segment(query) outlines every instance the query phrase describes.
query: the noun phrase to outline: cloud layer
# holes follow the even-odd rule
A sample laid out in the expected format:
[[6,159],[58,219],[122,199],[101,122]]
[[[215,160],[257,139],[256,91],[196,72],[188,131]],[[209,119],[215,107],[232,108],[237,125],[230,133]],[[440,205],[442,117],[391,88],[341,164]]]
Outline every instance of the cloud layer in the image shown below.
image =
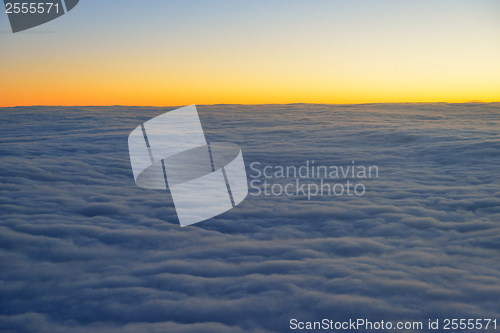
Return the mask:
[[306,322],[326,318],[338,321],[360,318],[389,321],[455,318],[497,318],[500,313],[500,264],[498,258],[500,239],[500,116],[500,104],[425,104],[217,106],[202,106],[198,108],[208,141],[228,141],[241,146],[249,175],[249,164],[301,166],[308,159],[322,165],[378,165],[380,177],[365,180],[366,195],[358,197],[251,196],[230,212],[190,227],[180,228],[172,201],[167,191],[145,190],[135,186],[128,156],[127,136],[137,125],[170,109],[121,107],[44,107],[0,109],[0,332],[289,332],[289,320],[295,318]]

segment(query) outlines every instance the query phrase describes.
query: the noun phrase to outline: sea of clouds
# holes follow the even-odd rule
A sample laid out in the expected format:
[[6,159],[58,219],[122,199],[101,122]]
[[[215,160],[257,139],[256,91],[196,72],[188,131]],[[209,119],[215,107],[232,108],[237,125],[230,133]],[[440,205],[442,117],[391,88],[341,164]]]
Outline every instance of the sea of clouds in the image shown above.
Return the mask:
[[140,123],[174,108],[110,107],[21,107],[0,109],[0,332],[84,333],[186,332],[290,332],[290,319],[313,321],[327,318],[338,321],[357,319],[407,321],[453,318],[496,318],[500,318],[500,104],[462,104],[276,105],[254,106],[225,105],[197,107],[208,141],[228,141],[241,146],[249,176],[252,161],[268,165],[303,165],[307,159],[319,165],[377,165],[380,177],[365,180],[366,192],[363,196],[316,196],[250,196],[233,210],[206,221],[181,229],[172,200],[167,191],[145,190],[135,186],[128,155],[127,136]]

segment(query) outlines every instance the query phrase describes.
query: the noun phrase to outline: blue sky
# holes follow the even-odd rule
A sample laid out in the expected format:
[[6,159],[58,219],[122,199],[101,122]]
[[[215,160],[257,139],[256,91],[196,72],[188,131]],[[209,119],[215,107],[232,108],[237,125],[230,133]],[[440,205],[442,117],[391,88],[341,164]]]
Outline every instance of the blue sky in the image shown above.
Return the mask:
[[[0,19],[0,36],[4,90],[0,94],[3,106],[24,105],[185,105],[189,104],[322,102],[331,103],[396,102],[461,102],[473,100],[498,101],[500,66],[500,3],[496,1],[198,1],[100,1],[87,0],[81,2],[73,11],[56,20],[21,34],[10,34],[6,14],[2,13]],[[23,89],[38,92],[26,96]]]

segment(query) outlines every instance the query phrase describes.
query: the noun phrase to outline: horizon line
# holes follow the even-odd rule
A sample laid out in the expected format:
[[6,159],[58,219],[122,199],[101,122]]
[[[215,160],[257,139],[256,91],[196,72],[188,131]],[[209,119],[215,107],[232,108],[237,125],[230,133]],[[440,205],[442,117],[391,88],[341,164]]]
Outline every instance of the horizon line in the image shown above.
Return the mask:
[[309,103],[305,102],[287,103],[225,103],[203,104],[193,104],[171,105],[123,105],[121,104],[99,105],[26,105],[0,106],[0,108],[8,108],[31,107],[136,107],[155,108],[178,107],[189,105],[204,106],[231,106],[235,105],[250,106],[279,105],[354,105],[364,105],[387,104],[498,104],[500,101],[486,102],[479,100],[471,100],[473,101],[457,102],[447,102],[443,101],[439,102],[378,102],[356,103]]

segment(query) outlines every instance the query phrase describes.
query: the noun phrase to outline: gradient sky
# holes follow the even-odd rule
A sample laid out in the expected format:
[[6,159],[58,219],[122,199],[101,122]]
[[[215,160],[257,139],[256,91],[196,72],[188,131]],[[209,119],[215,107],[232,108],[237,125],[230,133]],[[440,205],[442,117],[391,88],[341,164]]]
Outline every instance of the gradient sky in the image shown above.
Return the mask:
[[500,101],[500,1],[290,1],[174,1],[82,0],[75,9],[58,19],[22,33],[12,34],[4,9],[0,15],[0,106],[37,105],[148,105],[154,106],[229,103],[253,104],[268,103],[358,103],[381,102],[431,102]]

